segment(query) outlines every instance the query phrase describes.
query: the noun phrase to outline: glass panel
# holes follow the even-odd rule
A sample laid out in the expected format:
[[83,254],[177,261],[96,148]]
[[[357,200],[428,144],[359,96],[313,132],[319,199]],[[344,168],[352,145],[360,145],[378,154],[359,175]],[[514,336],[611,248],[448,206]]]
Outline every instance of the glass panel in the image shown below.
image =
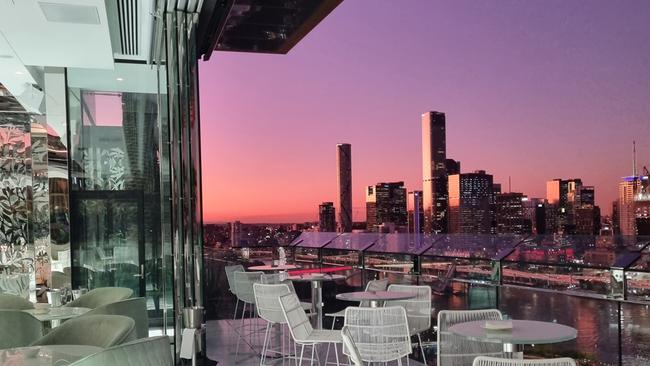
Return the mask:
[[613,365],[618,364],[619,347],[618,342],[618,315],[617,302],[576,296],[553,292],[503,287],[500,293],[500,310],[505,314],[514,319],[522,319],[555,322],[576,328],[578,336],[577,340],[548,345],[527,346],[525,350],[526,355],[549,358],[556,357],[571,357],[579,361],[584,365]]
[[30,134],[32,119],[29,115],[18,113],[0,113],[0,292],[7,292],[26,297],[33,293],[30,289],[34,289],[35,280],[34,271],[34,251],[33,238],[30,228],[31,211],[32,205],[31,199],[32,187],[31,145]]
[[164,119],[159,116],[161,98],[158,94],[159,82],[157,69],[148,65],[128,64],[116,64],[115,70],[69,69],[70,136],[72,231],[72,278],[74,287],[122,286],[132,288],[136,296],[146,296],[151,328],[161,327],[166,306],[165,282],[170,280],[169,270],[163,272],[162,268],[171,258],[169,236],[165,235],[161,223],[168,212],[161,207],[161,141],[161,123]]

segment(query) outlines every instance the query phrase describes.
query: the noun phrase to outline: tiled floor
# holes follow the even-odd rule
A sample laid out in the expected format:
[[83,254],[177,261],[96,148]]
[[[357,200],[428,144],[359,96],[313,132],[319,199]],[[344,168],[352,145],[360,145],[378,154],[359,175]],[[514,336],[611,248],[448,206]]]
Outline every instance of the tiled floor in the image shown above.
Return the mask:
[[[237,347],[238,343],[238,334],[235,329],[235,326],[240,324],[229,320],[207,321],[207,352],[208,358],[217,361],[219,365],[230,366],[251,366],[260,364],[260,357],[259,355],[264,334],[265,323],[262,320],[252,324],[260,329],[258,336],[246,337],[245,341],[239,341],[239,348]],[[268,359],[266,365],[290,365],[290,360],[274,359]],[[327,346],[322,346],[318,348],[320,362],[324,366],[325,355],[327,350]],[[335,359],[331,350],[328,365],[335,365]],[[347,358],[340,354],[341,365],[347,365]],[[411,359],[409,365],[417,366],[421,366],[422,364]],[[310,365],[311,363],[307,356],[301,365]],[[296,364],[291,360],[292,365]],[[315,360],[314,365],[318,364]]]

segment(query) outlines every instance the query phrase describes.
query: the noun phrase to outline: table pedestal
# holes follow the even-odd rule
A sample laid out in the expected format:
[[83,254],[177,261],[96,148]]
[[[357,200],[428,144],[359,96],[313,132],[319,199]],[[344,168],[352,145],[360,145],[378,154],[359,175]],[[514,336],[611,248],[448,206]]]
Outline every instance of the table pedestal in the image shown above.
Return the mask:
[[314,326],[317,329],[322,329],[323,310],[322,309],[323,305],[322,298],[322,285],[320,281],[311,281],[312,287],[312,291],[311,295],[312,301],[312,309],[316,314],[316,320]]
[[507,343],[503,343],[503,348],[504,358],[511,359],[523,359],[524,351],[524,345],[518,344]]

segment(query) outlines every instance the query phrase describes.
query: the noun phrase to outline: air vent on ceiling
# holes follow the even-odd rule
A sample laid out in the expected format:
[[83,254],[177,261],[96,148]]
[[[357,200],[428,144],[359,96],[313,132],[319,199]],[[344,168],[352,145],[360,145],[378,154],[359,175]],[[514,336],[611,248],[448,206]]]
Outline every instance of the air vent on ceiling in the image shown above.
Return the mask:
[[138,19],[139,21],[138,12],[138,0],[118,0],[117,4],[119,24],[120,36],[121,54],[126,55],[139,55],[139,34]]
[[48,2],[39,2],[39,5],[47,21],[63,23],[82,24],[96,25],[100,23],[98,10],[96,6],[78,5],[67,4]]

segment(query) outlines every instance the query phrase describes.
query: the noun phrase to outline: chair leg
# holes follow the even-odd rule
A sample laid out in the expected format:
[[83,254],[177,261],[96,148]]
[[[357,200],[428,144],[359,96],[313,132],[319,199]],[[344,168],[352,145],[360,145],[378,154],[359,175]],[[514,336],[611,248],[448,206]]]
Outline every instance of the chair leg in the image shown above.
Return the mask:
[[418,338],[419,346],[422,354],[423,360],[423,362],[426,366],[427,364],[427,362],[423,345],[420,333],[417,334]]
[[241,320],[240,323],[236,348],[235,358],[237,358],[239,349],[240,342],[244,335],[243,336],[244,322],[244,314],[246,306],[246,303],[243,303]]
[[301,350],[299,360],[299,364],[297,365],[302,366],[302,363],[304,351],[305,346],[304,343],[301,347]]
[[269,333],[269,329],[271,325],[272,324],[267,322],[267,323],[264,340],[262,347],[262,349],[260,359],[260,366],[263,366],[266,360],[267,343],[268,341]]
[[316,347],[315,344],[313,345],[312,346],[311,361],[310,366],[313,366],[314,362],[314,355],[315,351],[314,353]]
[[[327,348],[326,354],[325,363],[327,363],[329,355],[331,343],[328,343]],[[334,330],[336,319],[336,317],[333,317],[331,330]],[[334,345],[335,349],[335,353],[336,351],[336,345]]]
[[236,305],[233,317],[233,320],[236,320],[238,307],[239,301],[239,299],[236,299]]
[[[334,345],[334,349],[336,362],[337,366],[340,366],[339,357],[337,348],[337,344],[335,342]],[[327,366],[327,358],[325,361],[325,362]],[[342,348],[342,345],[341,346]]]

